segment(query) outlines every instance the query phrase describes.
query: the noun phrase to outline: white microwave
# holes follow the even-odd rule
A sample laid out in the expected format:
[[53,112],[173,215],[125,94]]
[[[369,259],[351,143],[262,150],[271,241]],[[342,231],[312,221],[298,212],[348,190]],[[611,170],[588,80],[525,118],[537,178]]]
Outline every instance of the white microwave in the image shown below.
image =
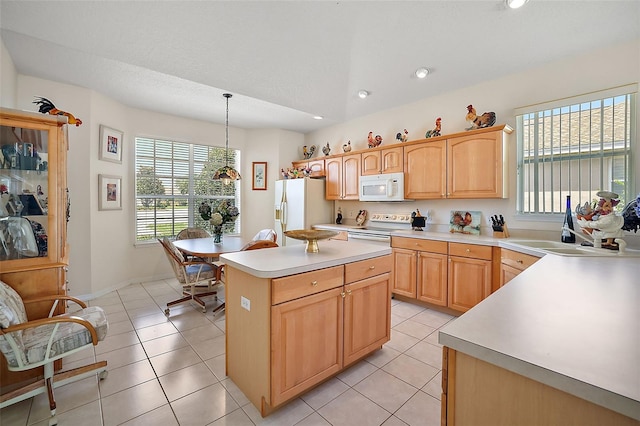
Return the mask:
[[359,201],[404,201],[404,173],[388,173],[390,174],[367,175],[359,177]]

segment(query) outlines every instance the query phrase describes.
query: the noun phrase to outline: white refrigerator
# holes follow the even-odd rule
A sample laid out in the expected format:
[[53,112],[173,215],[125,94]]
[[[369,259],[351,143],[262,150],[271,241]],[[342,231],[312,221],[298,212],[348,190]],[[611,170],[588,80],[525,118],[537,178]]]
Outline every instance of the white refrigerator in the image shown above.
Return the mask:
[[306,243],[302,241],[284,237],[284,232],[290,230],[311,229],[312,225],[332,223],[333,207],[333,202],[325,200],[325,181],[321,179],[302,178],[298,179],[279,180],[275,182],[275,229],[278,235],[277,243],[282,246]]

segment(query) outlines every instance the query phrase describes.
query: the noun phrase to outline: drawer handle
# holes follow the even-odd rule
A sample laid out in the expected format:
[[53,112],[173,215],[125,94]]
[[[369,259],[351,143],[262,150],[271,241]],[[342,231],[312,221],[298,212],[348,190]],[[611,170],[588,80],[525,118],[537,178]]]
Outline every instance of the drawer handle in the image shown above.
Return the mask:
[[522,264],[524,263],[523,260],[517,260],[517,263]]
[[375,266],[373,265],[369,267],[370,270],[374,270],[375,268]]
[[472,251],[470,249],[466,249],[466,252],[469,253]]
[[313,287],[317,286],[318,282],[316,281],[312,281],[311,284]]

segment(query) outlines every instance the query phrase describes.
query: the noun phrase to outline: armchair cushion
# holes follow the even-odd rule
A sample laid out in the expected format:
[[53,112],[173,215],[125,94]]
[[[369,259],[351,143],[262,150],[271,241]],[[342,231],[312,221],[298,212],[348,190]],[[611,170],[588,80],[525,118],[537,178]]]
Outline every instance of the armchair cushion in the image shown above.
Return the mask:
[[[54,324],[46,324],[7,333],[0,335],[0,351],[4,354],[10,369],[42,362],[47,358],[56,358],[65,353],[93,342],[91,332],[81,324],[74,322],[61,322]],[[23,302],[15,290],[0,280],[0,327],[6,329],[13,325],[28,323]],[[103,340],[107,333],[108,323],[104,311],[98,307],[88,307],[76,312],[66,313],[57,317],[79,317],[88,321],[95,329],[99,340]],[[47,355],[48,344],[52,346]]]

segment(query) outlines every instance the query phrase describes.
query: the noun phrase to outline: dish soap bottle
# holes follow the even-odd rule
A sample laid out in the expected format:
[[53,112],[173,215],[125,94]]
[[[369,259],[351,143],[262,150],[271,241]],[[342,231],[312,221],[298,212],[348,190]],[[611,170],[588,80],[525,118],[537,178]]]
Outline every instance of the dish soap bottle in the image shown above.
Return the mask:
[[570,243],[572,244],[576,242],[575,234],[574,234],[568,230],[574,231],[574,228],[571,208],[570,195],[566,195],[566,210],[563,224],[561,237],[561,241],[565,243]]

